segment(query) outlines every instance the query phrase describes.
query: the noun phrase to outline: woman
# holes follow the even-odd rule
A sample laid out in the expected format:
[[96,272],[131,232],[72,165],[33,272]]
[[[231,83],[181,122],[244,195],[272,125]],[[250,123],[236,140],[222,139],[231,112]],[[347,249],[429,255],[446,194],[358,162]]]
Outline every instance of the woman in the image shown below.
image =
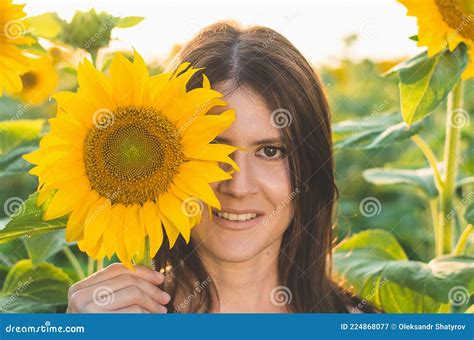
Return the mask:
[[[273,30],[262,27],[242,28],[230,21],[207,27],[181,50],[177,62],[190,62],[192,66],[202,68],[214,88],[223,93],[228,106],[236,110],[236,122],[219,137],[218,141],[242,147],[232,155],[240,169],[231,180],[215,183],[213,188],[222,205],[222,211],[203,211],[202,222],[193,229],[189,246],[181,239],[171,251],[164,244],[154,260],[161,273],[138,266],[134,273],[117,263],[72,286],[69,292],[69,312],[231,312],[296,313],[327,312],[372,312],[372,308],[339,287],[331,277],[331,251],[333,244],[332,219],[334,204],[338,194],[334,181],[334,176],[329,108],[322,86],[312,67],[288,40]],[[94,295],[102,287],[107,287],[113,297],[107,305],[97,302]],[[200,86],[203,80],[201,71],[190,80],[189,89]]]

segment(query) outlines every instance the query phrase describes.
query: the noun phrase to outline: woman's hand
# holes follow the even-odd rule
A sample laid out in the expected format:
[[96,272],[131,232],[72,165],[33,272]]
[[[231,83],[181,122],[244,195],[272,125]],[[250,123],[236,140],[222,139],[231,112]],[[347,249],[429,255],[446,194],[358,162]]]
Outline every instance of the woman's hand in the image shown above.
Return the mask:
[[155,271],[143,266],[135,266],[136,272],[131,271],[119,263],[115,263],[76,283],[70,287],[68,294],[68,306],[67,313],[167,313],[167,309],[165,306],[170,300],[170,296],[156,286],[163,283],[164,277],[162,273]]

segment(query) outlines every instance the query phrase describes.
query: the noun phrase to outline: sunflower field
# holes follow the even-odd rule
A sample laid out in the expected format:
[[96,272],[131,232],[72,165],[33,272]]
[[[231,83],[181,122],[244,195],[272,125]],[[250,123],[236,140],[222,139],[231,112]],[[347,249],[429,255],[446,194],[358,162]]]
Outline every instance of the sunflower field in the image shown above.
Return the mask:
[[[66,312],[68,287],[110,264],[118,261],[131,268],[133,262],[153,266],[151,259],[167,237],[171,248],[179,236],[188,242],[191,228],[200,222],[200,208],[221,207],[208,183],[229,179],[238,166],[229,155],[237,148],[210,142],[235,120],[233,109],[218,115],[204,115],[213,107],[227,104],[205,78],[202,87],[186,92],[186,83],[197,70],[183,63],[176,72],[166,73],[166,62],[146,64],[139,51],[110,52],[109,45],[116,31],[139,25],[144,17],[119,17],[93,10],[76,13],[69,22],[52,12],[29,17],[20,1],[0,0],[0,313],[23,313]],[[333,133],[337,184],[341,194],[337,207],[337,242],[333,255],[334,277],[367,302],[388,313],[473,313],[474,309],[474,131],[470,118],[474,109],[474,2],[467,0],[397,0],[417,20],[418,32],[410,38],[423,52],[403,60],[378,61],[341,58],[336,66],[316,67],[326,85],[333,116]],[[156,129],[146,129],[147,142],[143,142],[143,128],[151,118]],[[143,155],[151,152],[159,157],[145,162]],[[181,114],[197,107],[198,111],[190,116]],[[119,181],[132,181],[134,186],[121,186]],[[217,162],[228,164],[228,172],[221,169]],[[348,51],[355,36],[345,42]],[[106,161],[98,150],[106,150]],[[192,160],[182,167],[184,158]],[[157,168],[166,169],[153,176]],[[178,52],[171,51],[168,61]]]

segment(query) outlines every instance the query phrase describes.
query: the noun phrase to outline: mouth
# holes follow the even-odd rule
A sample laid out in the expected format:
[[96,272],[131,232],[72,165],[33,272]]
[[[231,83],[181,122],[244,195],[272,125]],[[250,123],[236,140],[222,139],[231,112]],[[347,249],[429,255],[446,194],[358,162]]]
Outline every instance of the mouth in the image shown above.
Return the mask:
[[212,213],[216,224],[225,229],[239,230],[243,230],[248,229],[256,225],[261,222],[264,216],[263,212],[252,210],[246,210],[238,211],[230,209],[223,209],[219,211],[213,209]]

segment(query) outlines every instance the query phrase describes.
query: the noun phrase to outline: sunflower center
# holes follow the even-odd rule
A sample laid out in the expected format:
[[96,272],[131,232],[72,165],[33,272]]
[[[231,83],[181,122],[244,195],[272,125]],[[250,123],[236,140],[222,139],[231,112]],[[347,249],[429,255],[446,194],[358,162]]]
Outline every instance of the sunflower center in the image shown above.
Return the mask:
[[444,21],[458,34],[462,36],[467,39],[474,40],[474,5],[471,0],[434,0],[439,10],[442,15]]
[[114,203],[133,204],[137,203],[142,204],[149,200],[154,200],[162,193],[166,192],[178,171],[179,165],[185,160],[179,133],[174,125],[163,115],[152,108],[131,106],[117,108],[112,114],[112,119],[107,126],[94,126],[87,135],[84,147],[84,156],[86,167],[86,173],[92,186],[100,195],[108,197]]
[[33,72],[30,71],[22,75],[21,76],[21,80],[24,88],[29,89],[34,88],[38,81],[38,79],[37,75]]

